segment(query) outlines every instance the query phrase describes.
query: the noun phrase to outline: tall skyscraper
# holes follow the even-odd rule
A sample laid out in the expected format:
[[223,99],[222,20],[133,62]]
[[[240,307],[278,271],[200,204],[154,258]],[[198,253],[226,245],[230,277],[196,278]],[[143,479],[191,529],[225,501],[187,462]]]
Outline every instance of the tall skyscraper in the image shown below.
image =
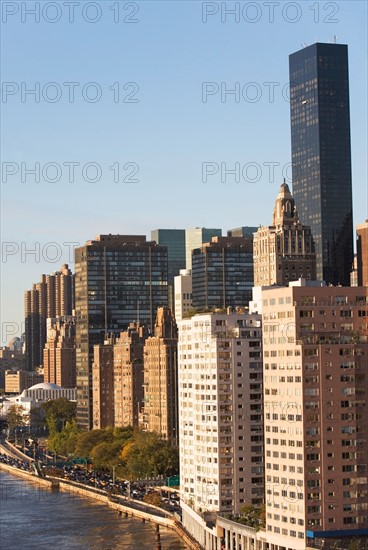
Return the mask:
[[75,250],[75,268],[76,272],[75,295],[76,319],[77,420],[79,425],[86,430],[92,427],[92,386],[91,382],[93,346],[103,343],[107,334],[118,334],[127,328],[131,322],[138,321],[153,330],[156,310],[159,306],[167,305],[167,248],[152,242],[147,242],[145,236],[100,235],[95,240],[89,241],[83,246]]
[[186,269],[192,269],[192,251],[197,248],[200,248],[203,244],[211,241],[212,237],[218,236],[222,236],[222,230],[215,228],[196,228],[186,229],[185,232],[186,261]]
[[179,275],[180,270],[185,268],[186,262],[185,237],[185,229],[158,229],[151,231],[151,240],[162,246],[166,246],[168,251],[168,289],[169,307],[174,308],[174,277]]
[[[367,408],[368,382],[367,358],[368,350],[368,331],[366,321],[368,297],[368,289],[360,287],[351,288],[315,286],[316,282],[299,281],[282,288],[268,288],[262,292],[263,306],[264,398],[265,422],[265,458],[267,539],[271,548],[301,549],[321,547],[332,548],[333,540],[344,537],[348,544],[356,536],[368,535],[368,481],[367,474],[368,458],[367,447],[368,435]],[[347,548],[343,543],[335,547]]]
[[31,290],[25,292],[25,339],[27,363],[27,370],[32,370],[38,367],[42,364],[43,356],[43,351],[46,340],[46,319],[51,318],[69,316],[71,315],[74,307],[74,277],[67,264],[64,264],[60,270],[51,275],[42,275],[39,283],[34,284]]
[[259,227],[257,233],[254,234],[253,246],[254,268],[254,286],[287,285],[290,281],[297,280],[301,277],[312,280],[316,279],[316,258],[313,240],[310,227],[304,226],[299,221],[294,199],[291,194],[288,185],[284,182],[281,186],[277,196],[271,226]]
[[195,249],[192,254],[192,302],[193,308],[203,309],[222,308],[229,306],[243,306],[248,304],[251,299],[251,293],[253,285],[253,237],[249,235],[245,237],[213,237],[211,242],[203,244],[200,248]]
[[352,191],[348,68],[348,50],[346,45],[317,43],[290,55],[289,61],[290,77],[291,140],[293,192],[301,223],[311,226],[312,234],[316,244],[317,266],[317,279],[336,285],[340,284],[349,286],[353,254]]
[[177,371],[178,367],[177,358],[178,334],[177,326],[171,310],[167,307],[158,308],[153,338],[149,337],[144,344],[144,429],[157,432],[160,436],[176,445],[178,441],[178,384]]
[[[217,515],[226,513],[237,514],[247,504],[258,506],[263,502],[264,493],[262,375],[261,316],[242,313],[233,313],[229,307],[229,313],[199,314],[179,322],[179,408],[181,499],[184,526],[199,541],[203,548],[220,548],[206,531],[206,526],[211,530]],[[236,548],[232,545],[225,548]]]

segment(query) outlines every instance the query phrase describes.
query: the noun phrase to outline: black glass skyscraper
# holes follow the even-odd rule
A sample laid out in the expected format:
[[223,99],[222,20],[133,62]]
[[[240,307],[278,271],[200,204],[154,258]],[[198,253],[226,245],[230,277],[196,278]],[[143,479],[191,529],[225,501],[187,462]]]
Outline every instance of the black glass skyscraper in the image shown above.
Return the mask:
[[317,266],[317,278],[332,284],[349,285],[353,256],[352,192],[348,68],[348,50],[346,45],[317,43],[292,54],[289,59],[290,79],[291,132],[293,193],[301,222],[311,226],[316,246]]

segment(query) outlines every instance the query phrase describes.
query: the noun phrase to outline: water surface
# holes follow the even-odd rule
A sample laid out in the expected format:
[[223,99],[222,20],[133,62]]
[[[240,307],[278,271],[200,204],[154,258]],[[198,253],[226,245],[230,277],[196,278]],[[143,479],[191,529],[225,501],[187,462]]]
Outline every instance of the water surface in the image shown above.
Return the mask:
[[[110,509],[105,505],[65,492],[54,492],[0,470],[0,550],[18,549],[27,550],[50,549],[63,549],[67,550],[88,549],[110,550],[114,549],[129,550],[155,550],[155,525],[150,523],[129,517],[119,516],[117,512]],[[187,546],[173,531],[160,526],[161,542],[162,550],[186,550]]]

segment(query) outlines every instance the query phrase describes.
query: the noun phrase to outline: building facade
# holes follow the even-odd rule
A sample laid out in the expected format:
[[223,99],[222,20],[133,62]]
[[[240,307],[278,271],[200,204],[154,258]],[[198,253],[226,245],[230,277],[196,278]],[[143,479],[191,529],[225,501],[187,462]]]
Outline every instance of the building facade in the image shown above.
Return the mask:
[[17,370],[26,370],[26,355],[20,350],[16,349],[12,349],[7,346],[3,346],[5,347],[0,348],[0,388],[4,390],[5,388],[5,372],[8,370],[14,371]]
[[93,429],[99,429],[114,426],[114,338],[112,337],[105,340],[104,344],[99,344],[94,346],[94,356],[92,368],[92,388],[93,410]]
[[285,288],[269,288],[262,291],[263,326],[266,506],[267,541],[277,550],[281,548],[304,549],[315,544],[344,537],[349,542],[356,536],[368,535],[368,481],[367,476],[368,454],[368,432],[367,411],[368,375],[367,357],[368,351],[368,288],[327,287],[315,282],[300,281]]
[[55,384],[45,383],[40,383],[24,390],[21,395],[24,397],[29,398],[33,401],[38,402],[42,402],[50,400],[54,400],[62,398],[66,398],[70,401],[76,401],[76,388],[63,388]]
[[169,307],[173,308],[174,300],[174,278],[179,274],[180,270],[185,268],[186,262],[185,235],[185,229],[159,229],[151,231],[151,240],[162,246],[166,246],[168,251],[168,303]]
[[195,228],[185,229],[185,236],[186,258],[186,269],[192,269],[192,251],[197,248],[199,248],[205,243],[210,242],[212,238],[217,236],[221,237],[222,233],[222,230],[217,228]]
[[175,319],[178,321],[182,320],[185,315],[192,309],[192,281],[191,270],[185,270],[181,270],[178,276],[174,278],[174,282],[175,310]]
[[137,321],[152,329],[154,324],[155,314],[158,306],[167,305],[168,297],[167,272],[167,248],[152,242],[147,242],[145,236],[100,235],[93,241],[88,241],[86,245],[75,250],[75,278],[76,336],[77,415],[78,424],[85,429],[92,428],[92,385],[91,381],[93,353],[93,346],[103,343],[107,334],[119,334],[122,330],[126,330],[131,322]]
[[276,199],[271,226],[260,226],[254,236],[253,245],[254,267],[254,286],[286,285],[291,281],[304,277],[308,280],[315,280],[316,274],[316,258],[314,244],[310,227],[305,226],[300,223],[294,200],[290,192],[288,185],[284,182],[281,186]]
[[34,385],[44,382],[44,376],[36,372],[32,372],[23,370],[13,371],[14,370],[5,371],[5,393],[10,394],[19,394],[23,392],[23,390],[27,389]]
[[27,369],[33,370],[41,365],[43,360],[43,351],[46,341],[46,322],[47,318],[63,317],[72,315],[74,304],[74,277],[67,264],[64,264],[60,270],[51,275],[42,275],[39,283],[34,284],[31,290],[25,291],[25,342]]
[[193,250],[192,257],[192,302],[193,308],[204,309],[233,307],[247,305],[251,299],[251,295],[253,284],[253,239],[251,235],[247,237],[213,237],[211,242],[203,244],[200,248]]
[[349,286],[353,254],[352,195],[349,96],[348,61],[348,50],[347,45],[316,43],[291,55],[289,60],[290,82],[291,136],[293,193],[302,223],[310,226],[316,244],[317,264],[317,279],[335,285],[339,284]]
[[68,317],[60,317],[51,319],[47,319],[47,341],[43,353],[44,382],[48,383],[53,383],[65,388],[76,388],[76,357],[75,334],[75,318],[71,316]]
[[154,336],[147,339],[144,348],[144,401],[143,428],[149,431],[155,431],[163,438],[176,445],[178,444],[178,391],[177,372],[178,366],[177,357],[178,332],[174,316],[168,307],[158,308],[154,332]]
[[368,286],[368,219],[362,224],[356,225],[357,241],[357,264],[358,286]]
[[227,236],[230,237],[238,237],[253,236],[253,235],[258,229],[258,227],[248,226],[242,226],[242,227],[231,229],[227,231]]
[[216,521],[216,514],[239,513],[241,508],[248,503],[257,506],[263,502],[264,492],[262,380],[261,316],[242,313],[232,313],[230,307],[228,313],[199,314],[179,322],[179,409],[181,500],[183,515],[183,524],[190,533],[203,544],[204,531],[203,524]]
[[143,382],[144,384],[143,365],[143,351],[145,342],[148,336],[148,329],[135,323],[131,323],[127,330],[121,333],[114,346],[114,426],[121,427],[129,426],[138,427],[140,414],[143,407],[144,399]]

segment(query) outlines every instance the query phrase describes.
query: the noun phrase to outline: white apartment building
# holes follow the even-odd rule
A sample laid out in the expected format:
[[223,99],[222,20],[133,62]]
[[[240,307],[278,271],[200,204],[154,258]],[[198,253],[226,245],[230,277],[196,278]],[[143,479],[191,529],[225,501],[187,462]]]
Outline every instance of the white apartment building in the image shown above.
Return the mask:
[[174,277],[174,295],[175,317],[176,321],[180,321],[192,307],[192,277],[190,269],[181,269],[178,276]]
[[209,527],[206,534],[206,521],[214,521],[218,513],[238,513],[245,504],[262,504],[264,492],[263,447],[261,316],[242,312],[234,313],[229,307],[226,313],[199,314],[179,322],[178,362],[179,366],[179,430],[181,493],[184,527],[206,548],[217,548],[216,538]]

